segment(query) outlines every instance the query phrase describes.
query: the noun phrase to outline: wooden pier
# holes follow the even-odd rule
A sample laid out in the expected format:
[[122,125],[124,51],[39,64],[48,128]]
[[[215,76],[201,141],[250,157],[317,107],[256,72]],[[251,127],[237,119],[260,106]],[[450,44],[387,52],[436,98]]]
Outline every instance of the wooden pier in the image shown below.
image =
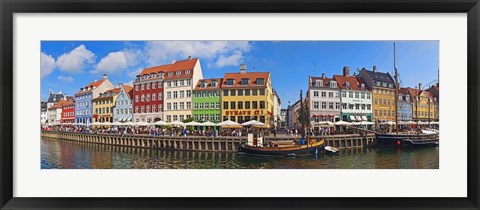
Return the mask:
[[[41,137],[74,141],[89,143],[120,146],[141,148],[162,149],[193,151],[220,152],[237,152],[241,143],[245,143],[247,140],[245,136],[239,137],[229,136],[223,137],[191,136],[165,136],[137,135],[100,134],[94,133],[85,133],[50,131],[41,130]],[[371,134],[365,135],[351,134],[349,135],[343,135],[321,136],[317,137],[325,140],[325,145],[340,148],[347,148],[371,146],[375,145],[375,135]],[[264,141],[287,140],[292,140],[299,141],[301,137],[266,137]]]

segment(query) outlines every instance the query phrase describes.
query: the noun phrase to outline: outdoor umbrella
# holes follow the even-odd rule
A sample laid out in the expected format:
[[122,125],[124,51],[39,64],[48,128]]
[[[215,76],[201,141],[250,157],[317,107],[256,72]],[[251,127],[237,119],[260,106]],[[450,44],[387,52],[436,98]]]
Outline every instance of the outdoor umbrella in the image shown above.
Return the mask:
[[173,126],[185,126],[185,123],[181,122],[177,120],[177,121],[170,122],[169,124]]
[[216,126],[216,124],[209,121],[207,121],[200,124],[202,126]]
[[149,126],[150,124],[146,122],[141,121],[139,122],[134,123],[135,126]]
[[340,120],[340,121],[335,122],[334,125],[343,126],[351,125],[353,124],[345,121]]
[[167,125],[169,124],[165,122],[160,120],[161,121],[158,121],[152,124],[157,125],[164,126],[162,125]]
[[388,121],[384,122],[381,122],[380,125],[395,125],[396,123],[392,121]]
[[240,124],[236,122],[230,120],[226,120],[226,121],[221,122],[216,125],[218,126],[222,126],[223,128],[223,126],[227,127],[234,126],[240,126]]

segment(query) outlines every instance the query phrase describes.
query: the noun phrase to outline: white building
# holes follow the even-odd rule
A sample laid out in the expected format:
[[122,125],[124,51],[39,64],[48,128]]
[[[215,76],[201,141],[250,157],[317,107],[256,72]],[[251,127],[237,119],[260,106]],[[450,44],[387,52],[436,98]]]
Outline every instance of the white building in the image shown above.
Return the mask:
[[355,121],[372,121],[372,94],[366,85],[365,81],[360,77],[346,75],[342,76],[336,75],[334,77],[338,84],[341,89],[341,98],[342,108],[341,112],[342,116],[342,120],[350,122]]
[[309,115],[310,125],[316,130],[321,129],[319,123],[325,121],[335,122],[340,120],[341,112],[341,106],[340,89],[335,79],[326,77],[324,73],[321,77],[309,77],[308,103],[309,111],[310,117]]
[[281,116],[281,101],[279,96],[275,89],[273,89],[274,100],[273,113],[273,120],[274,128],[277,129],[282,129],[281,126],[281,121],[282,123]]

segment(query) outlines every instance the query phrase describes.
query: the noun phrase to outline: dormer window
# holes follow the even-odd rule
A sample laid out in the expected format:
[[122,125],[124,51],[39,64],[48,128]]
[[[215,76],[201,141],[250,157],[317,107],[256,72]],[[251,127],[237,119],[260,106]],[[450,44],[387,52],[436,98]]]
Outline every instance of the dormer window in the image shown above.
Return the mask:
[[316,80],[315,82],[315,86],[318,87],[323,87],[323,80]]
[[153,73],[149,76],[152,78],[154,78],[156,74],[154,73]]
[[264,85],[264,79],[262,78],[258,78],[257,81],[257,85]]
[[350,83],[348,82],[346,82],[345,85],[347,88],[350,88]]
[[216,80],[212,80],[211,83],[211,87],[215,88],[216,86],[217,88],[217,81]]
[[244,78],[242,79],[241,80],[241,85],[248,85],[249,81],[249,79],[248,78]]
[[173,76],[173,72],[169,72],[168,75],[169,77]]
[[232,79],[227,79],[226,84],[227,85],[234,85],[234,80]]
[[200,86],[201,88],[205,88],[206,86],[206,81],[201,81]]
[[364,90],[365,90],[365,84],[361,84],[361,89]]
[[337,88],[337,82],[335,81],[331,81],[330,84],[330,88]]
[[185,74],[188,74],[186,75],[190,74],[190,70],[185,70]]
[[389,83],[389,88],[393,88],[393,84]]
[[178,76],[181,75],[181,71],[176,71],[176,75]]

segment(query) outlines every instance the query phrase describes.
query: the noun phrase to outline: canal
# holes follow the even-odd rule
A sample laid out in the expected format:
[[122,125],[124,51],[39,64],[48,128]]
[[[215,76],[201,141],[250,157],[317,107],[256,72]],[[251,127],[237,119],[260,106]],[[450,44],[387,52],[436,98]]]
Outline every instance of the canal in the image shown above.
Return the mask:
[[390,148],[383,149],[369,148],[356,148],[342,149],[336,154],[326,154],[287,158],[277,157],[262,157],[223,152],[209,152],[167,151],[147,149],[76,142],[72,141],[42,138],[41,143],[41,169],[48,169],[439,169],[439,147],[421,148],[404,148],[400,149]]

